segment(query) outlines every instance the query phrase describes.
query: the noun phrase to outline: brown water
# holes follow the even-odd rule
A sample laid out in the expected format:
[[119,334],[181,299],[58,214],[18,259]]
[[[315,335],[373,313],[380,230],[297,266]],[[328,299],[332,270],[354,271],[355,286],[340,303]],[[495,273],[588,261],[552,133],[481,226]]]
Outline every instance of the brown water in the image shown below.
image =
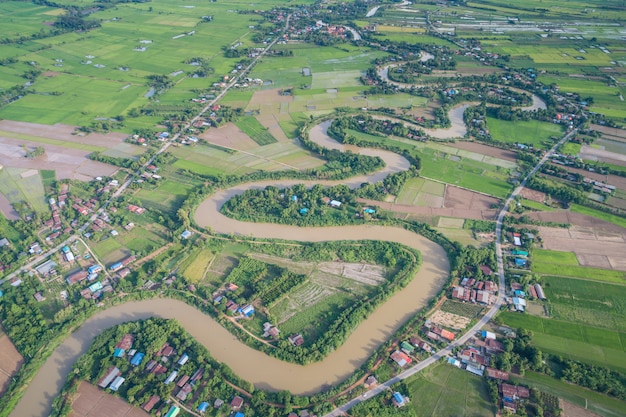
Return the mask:
[[[218,210],[230,197],[252,187],[264,187],[270,184],[280,187],[300,183],[313,186],[314,182],[292,181],[275,181],[266,183],[244,184],[214,194],[201,204],[195,214],[197,224],[220,233],[269,238],[316,242],[338,240],[378,240],[398,242],[419,250],[422,255],[422,266],[412,281],[371,314],[350,336],[343,345],[320,362],[305,366],[280,361],[243,344],[213,319],[181,301],[169,299],[159,299],[130,302],[109,308],[93,316],[59,346],[41,368],[12,414],[11,417],[48,416],[53,399],[59,392],[68,373],[79,356],[86,352],[95,337],[105,329],[120,323],[152,317],[175,318],[200,343],[204,345],[218,361],[224,362],[240,377],[253,383],[257,388],[272,390],[288,390],[296,394],[312,394],[323,390],[344,380],[363,364],[371,354],[440,290],[448,275],[449,267],[447,256],[440,246],[420,236],[400,228],[364,225],[338,227],[310,228],[260,223],[244,223],[223,216]],[[383,157],[387,164],[384,175],[408,168],[408,161],[391,152],[368,150],[358,150]],[[324,134],[328,123],[312,129],[312,139],[329,147],[342,147]],[[341,183],[353,186],[381,177],[379,172],[372,176],[352,179]]]

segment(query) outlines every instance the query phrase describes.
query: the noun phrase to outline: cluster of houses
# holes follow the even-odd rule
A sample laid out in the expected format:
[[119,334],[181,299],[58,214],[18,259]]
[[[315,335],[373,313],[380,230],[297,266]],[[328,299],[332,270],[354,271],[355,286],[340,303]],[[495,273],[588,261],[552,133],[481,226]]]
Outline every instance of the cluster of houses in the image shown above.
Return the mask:
[[527,297],[529,296],[535,299],[546,300],[546,297],[542,287],[539,283],[533,284],[528,284],[528,294],[522,289],[522,285],[518,283],[511,283],[511,289],[510,296],[505,299],[510,306],[513,311],[524,312],[527,306],[526,301]]
[[311,414],[308,410],[304,409],[299,411],[299,414],[295,412],[291,412],[286,416],[289,417],[317,417],[317,415],[313,414]]
[[63,233],[68,233],[72,230],[69,227],[62,231],[62,225],[60,217],[60,209],[66,206],[66,201],[68,197],[69,184],[61,184],[59,195],[58,195],[56,200],[52,197],[48,200],[52,214],[52,218],[44,222],[44,225],[51,228],[52,233],[46,237],[46,241],[50,242],[55,239]]
[[[188,399],[194,387],[204,375],[204,368],[200,367],[191,374],[182,374],[180,370],[190,359],[189,355],[184,352],[179,355],[167,341],[144,366],[144,371],[149,374],[160,375],[165,374],[168,370],[167,364],[173,362],[176,369],[171,370],[163,384],[167,385],[174,384],[176,392],[175,398],[183,403]],[[135,337],[131,334],[126,334],[114,345],[113,357],[127,360],[133,368],[141,367],[146,357],[145,353],[132,348]],[[157,415],[177,416],[181,408],[175,405],[170,406],[171,400],[162,398],[157,395],[153,395],[140,407],[147,412],[157,411]],[[117,366],[110,366],[97,384],[100,388],[116,391],[123,385],[126,380]],[[235,395],[229,403],[234,417],[246,417],[239,411],[244,406],[244,398]],[[210,406],[208,402],[202,401],[196,410],[204,415]],[[220,408],[226,403],[221,399],[217,399],[212,403],[215,410]],[[166,414],[161,414],[166,410]]]
[[[401,369],[412,363],[416,358],[415,356],[416,348],[429,354],[433,353],[435,350],[429,343],[417,337],[411,337],[406,341],[401,341],[399,347],[401,349],[396,350],[390,355],[390,359],[396,363]],[[454,340],[456,336],[455,333],[436,325],[427,320],[422,329],[424,336],[434,342],[443,342],[448,343]]]
[[489,281],[478,281],[475,279],[466,277],[461,281],[460,285],[456,286],[452,289],[452,298],[467,302],[482,304],[488,306],[494,304],[497,298],[496,294],[498,291],[498,286],[495,282]]
[[136,260],[136,258],[134,255],[130,255],[122,260],[113,264],[109,268],[109,270],[116,273],[117,277],[121,279],[127,276],[131,273],[130,269],[127,266]]
[[[97,189],[97,193],[100,194],[104,194],[108,193],[113,189],[119,186],[119,181],[117,180],[111,180],[111,181],[101,187]],[[101,177],[96,177],[95,180],[97,181],[101,181],[104,179]]]
[[213,294],[213,298],[212,300],[215,305],[219,305],[225,303],[226,311],[234,315],[239,314],[240,317],[244,317],[249,318],[253,316],[255,312],[254,307],[250,304],[246,304],[241,306],[237,303],[231,299],[229,299],[224,295],[226,291],[233,292],[239,288],[236,284],[230,283],[225,284],[225,291],[222,291]]
[[471,373],[480,376],[486,375],[500,380],[508,380],[509,374],[490,367],[491,356],[503,352],[504,350],[503,344],[497,340],[497,336],[493,333],[488,331],[482,331],[479,338],[471,338],[465,346],[453,357],[448,357],[448,363],[459,368],[466,370]]

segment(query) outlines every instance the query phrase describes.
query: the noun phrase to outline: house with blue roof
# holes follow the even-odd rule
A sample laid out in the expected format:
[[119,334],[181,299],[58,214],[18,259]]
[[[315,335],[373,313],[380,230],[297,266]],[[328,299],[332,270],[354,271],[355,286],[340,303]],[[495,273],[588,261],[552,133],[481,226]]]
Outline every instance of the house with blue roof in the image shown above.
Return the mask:
[[308,208],[301,208],[299,211],[300,214],[307,214],[308,212]]
[[125,350],[121,348],[116,348],[114,351],[113,356],[119,358],[120,358],[124,357],[125,353]]
[[402,407],[408,403],[407,398],[398,392],[394,392],[392,397],[392,401],[395,406],[398,407]]
[[234,417],[245,417],[244,413],[240,412],[237,412]]
[[209,403],[207,402],[203,402],[197,407],[197,411],[201,413],[205,413],[209,406]]
[[515,260],[515,264],[518,266],[525,266],[527,265],[527,261],[526,259],[516,258]]
[[138,352],[133,357],[130,363],[131,363],[132,366],[139,366],[141,363],[145,355],[144,353]]
[[524,298],[526,297],[526,293],[524,291],[520,290],[516,290],[515,289],[514,294],[516,297],[520,297]]

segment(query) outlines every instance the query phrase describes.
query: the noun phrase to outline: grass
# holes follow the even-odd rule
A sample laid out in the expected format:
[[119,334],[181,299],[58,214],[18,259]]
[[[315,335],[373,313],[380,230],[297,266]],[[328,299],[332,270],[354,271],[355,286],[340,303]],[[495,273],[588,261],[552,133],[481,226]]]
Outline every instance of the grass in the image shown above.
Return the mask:
[[551,207],[546,205],[546,204],[526,199],[522,199],[522,206],[529,209],[533,210],[542,211],[552,211],[555,210]]
[[412,178],[407,180],[401,191],[395,201],[401,204],[412,204],[420,206],[425,206],[429,205],[428,200],[425,200],[428,196],[443,197],[445,190],[445,184],[432,181],[421,178]]
[[485,382],[479,377],[447,364],[439,363],[428,368],[405,381],[409,391],[408,395],[411,399],[409,406],[415,410],[415,414],[421,417],[432,416],[493,416],[495,411],[488,398]]
[[533,249],[532,254],[533,259],[535,262],[552,263],[563,265],[580,265],[576,256],[573,252],[564,252],[551,250],[539,249]]
[[564,154],[575,156],[576,156],[580,153],[582,145],[578,143],[575,143],[569,142],[565,144],[561,148],[560,152]]
[[[306,342],[316,340],[323,332],[326,327],[335,320],[338,316],[350,303],[353,298],[349,294],[335,293],[324,298],[317,303],[298,313],[279,325],[282,332],[286,334],[302,333]],[[280,310],[282,303],[278,303],[272,310],[272,317],[279,317],[279,313],[274,313]]]
[[554,276],[544,277],[546,295],[550,302],[553,317],[557,319],[621,331],[626,331],[626,286],[592,281]]
[[566,265],[538,262],[532,262],[531,267],[532,272],[547,275],[556,275],[613,283],[622,284],[626,284],[626,272],[614,270],[608,270],[597,268],[570,265]]
[[546,149],[550,148],[554,141],[549,138],[554,137],[559,137],[562,133],[562,127],[559,125],[535,120],[525,121],[507,121],[489,117],[487,120],[489,131],[495,141],[510,143],[521,143],[531,145],[537,148]]
[[[507,183],[508,175],[508,170],[496,165],[454,155],[441,151],[430,146],[406,139],[392,137],[384,138],[350,130],[351,134],[365,141],[376,143],[387,143],[412,152],[420,157],[422,166],[420,174],[423,178],[436,180],[492,195],[499,198],[504,198],[510,193],[511,185]],[[451,160],[453,156],[456,160]]]
[[465,317],[472,319],[480,315],[484,308],[478,305],[474,304],[470,304],[457,302],[452,300],[446,300],[440,309],[445,312],[447,312]]
[[622,217],[595,209],[589,207],[583,206],[576,204],[572,204],[570,208],[572,212],[578,213],[586,215],[602,220],[606,221],[624,228],[626,228],[626,218]]
[[206,270],[209,264],[215,256],[211,251],[207,249],[202,249],[197,255],[189,265],[185,269],[183,272],[183,277],[189,282],[193,283],[197,283],[203,279]]
[[622,417],[624,408],[626,410],[626,402],[621,401],[593,391],[562,381],[555,379],[545,375],[527,371],[524,377],[520,377],[513,375],[513,382],[531,386],[564,399],[581,407],[587,407],[590,411],[606,417]]
[[237,127],[238,127],[247,135],[258,144],[262,146],[277,142],[277,141],[268,131],[268,129],[261,125],[261,123],[255,118],[251,116],[243,117],[236,122]]
[[588,363],[603,366],[623,372],[626,371],[626,352],[625,347],[626,337],[625,333],[557,320],[532,316],[523,314],[504,312],[500,316],[505,324],[514,328],[523,328],[533,331],[533,341],[543,351]]
[[13,205],[26,202],[31,209],[40,212],[48,211],[47,202],[45,199],[45,193],[41,175],[37,172],[35,173],[30,170],[11,168],[5,168],[0,171],[0,191],[8,200]]

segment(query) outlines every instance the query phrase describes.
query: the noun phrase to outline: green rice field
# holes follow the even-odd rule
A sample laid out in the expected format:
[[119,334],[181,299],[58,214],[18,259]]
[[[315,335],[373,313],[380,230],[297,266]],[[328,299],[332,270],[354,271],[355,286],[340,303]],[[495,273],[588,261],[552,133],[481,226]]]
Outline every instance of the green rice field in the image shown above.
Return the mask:
[[561,137],[563,128],[559,125],[535,120],[525,121],[508,121],[492,118],[487,118],[487,124],[490,133],[495,141],[510,143],[521,143],[534,146],[535,148],[547,149],[551,147],[554,141],[549,138],[554,137]]
[[500,316],[505,324],[513,328],[521,328],[532,330],[534,343],[545,352],[559,355],[584,362],[607,367],[626,372],[626,333],[553,319],[543,318],[524,314],[504,312]]
[[428,368],[406,381],[411,401],[408,406],[414,409],[417,416],[430,416],[434,417],[443,416],[493,416],[494,412],[493,406],[489,402],[485,383],[480,377],[473,375],[468,372],[447,364],[439,363]]
[[251,116],[247,116],[249,117],[244,117],[237,121],[236,124],[242,131],[258,144],[262,146],[278,142],[268,131],[268,129],[261,125],[261,123],[255,118]]

